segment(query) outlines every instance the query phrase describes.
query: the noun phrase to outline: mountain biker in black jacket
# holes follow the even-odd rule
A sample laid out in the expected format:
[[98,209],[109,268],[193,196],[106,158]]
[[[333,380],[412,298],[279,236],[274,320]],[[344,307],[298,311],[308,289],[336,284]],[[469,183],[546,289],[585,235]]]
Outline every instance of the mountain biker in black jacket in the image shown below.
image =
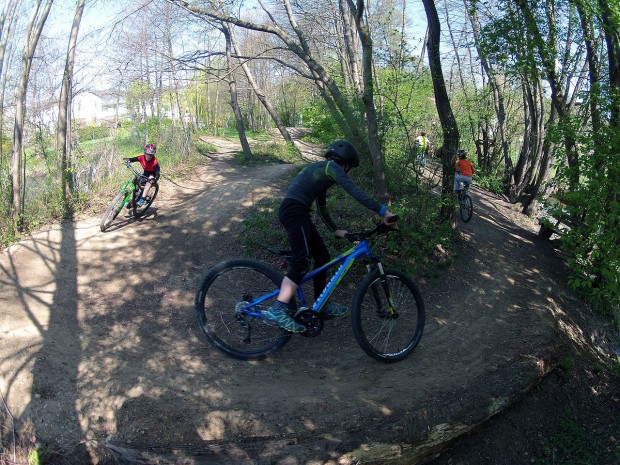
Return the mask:
[[[296,322],[287,312],[287,305],[295,293],[309,267],[309,257],[313,257],[315,269],[330,261],[329,252],[310,215],[312,205],[316,200],[317,210],[322,220],[337,237],[344,238],[347,232],[338,228],[330,216],[326,206],[326,194],[328,189],[337,184],[346,190],[359,203],[383,217],[385,223],[390,224],[390,218],[395,217],[388,209],[358,187],[348,176],[349,169],[359,166],[359,154],[352,144],[343,140],[337,140],[330,145],[325,154],[326,160],[308,165],[295,177],[288,189],[280,206],[279,213],[280,221],[287,231],[292,254],[287,274],[282,283],[276,303],[268,309],[263,320],[267,324],[280,327],[291,332],[305,332],[305,326]],[[335,305],[328,301],[321,310],[324,315],[339,316],[346,314],[346,307]],[[320,273],[313,279],[315,300],[326,286],[326,273]]]

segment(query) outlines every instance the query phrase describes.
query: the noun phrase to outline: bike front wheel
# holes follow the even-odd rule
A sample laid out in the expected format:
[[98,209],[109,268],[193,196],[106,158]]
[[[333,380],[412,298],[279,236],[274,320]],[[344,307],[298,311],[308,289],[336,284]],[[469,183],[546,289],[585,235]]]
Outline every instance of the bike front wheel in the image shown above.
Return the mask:
[[[279,328],[264,324],[261,317],[253,316],[244,311],[248,303],[280,287],[283,276],[272,267],[253,259],[239,258],[222,262],[211,269],[205,276],[196,294],[195,305],[199,324],[207,338],[215,347],[234,358],[248,360],[264,358],[282,348],[290,340],[291,333]],[[275,303],[276,298],[274,297],[251,309],[256,312],[267,309]]]
[[462,221],[466,223],[466,222],[470,221],[473,215],[473,202],[471,196],[468,194],[463,194],[459,202],[460,204],[460,214]]
[[404,359],[413,351],[418,344],[422,336],[425,323],[425,310],[423,300],[419,291],[411,279],[403,272],[392,269],[384,269],[385,281],[384,283],[378,270],[373,271],[359,284],[354,296],[351,317],[353,332],[358,343],[368,355],[379,361],[387,363],[396,362]]
[[113,200],[108,207],[101,220],[100,225],[100,229],[103,233],[118,215],[122,209],[125,203],[125,200],[127,196],[127,192],[123,190],[116,195]]

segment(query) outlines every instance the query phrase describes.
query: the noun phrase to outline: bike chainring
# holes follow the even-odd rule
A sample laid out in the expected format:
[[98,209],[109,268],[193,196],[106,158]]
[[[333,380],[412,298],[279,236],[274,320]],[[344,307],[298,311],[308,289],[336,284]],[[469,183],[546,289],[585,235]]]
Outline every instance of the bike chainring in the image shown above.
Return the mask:
[[315,312],[311,310],[302,310],[295,314],[294,318],[298,323],[302,324],[306,327],[306,331],[300,334],[303,336],[311,338],[320,335],[324,326],[324,322],[322,318]]
[[245,328],[249,328],[249,324],[252,319],[253,318],[244,311],[244,310],[248,303],[247,301],[239,301],[235,306],[235,313],[237,321]]

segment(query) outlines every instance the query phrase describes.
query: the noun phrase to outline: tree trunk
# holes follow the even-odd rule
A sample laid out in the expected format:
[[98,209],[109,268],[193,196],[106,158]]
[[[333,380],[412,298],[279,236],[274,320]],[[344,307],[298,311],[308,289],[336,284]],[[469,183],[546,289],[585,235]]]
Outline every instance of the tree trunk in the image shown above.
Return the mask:
[[[183,133],[183,146],[180,156],[183,161],[190,150],[189,143],[190,136],[189,127],[189,122],[185,117],[185,113],[181,97],[181,93],[179,89],[179,80],[177,76],[175,63],[174,62],[174,51],[172,43],[172,24],[170,12],[167,11],[163,22],[164,38],[167,50],[169,71],[172,84],[172,88],[174,92],[174,100],[180,120]],[[169,5],[168,10],[171,8]]]
[[345,57],[348,65],[344,70],[343,76],[349,77],[345,81],[349,80],[353,86],[357,95],[362,95],[362,87],[359,70],[360,66],[357,50],[359,49],[352,23],[351,12],[346,6],[346,0],[339,0],[339,10],[342,21],[341,24],[345,47],[342,55]]
[[534,82],[523,81],[524,107],[527,125],[525,129],[526,139],[522,150],[527,150],[527,154],[521,153],[515,172],[518,196],[517,201],[521,203],[523,213],[531,216],[537,211],[537,198],[543,193],[545,185],[550,175],[555,145],[546,139],[546,127],[555,123],[556,117],[556,110],[552,106],[549,118],[545,122],[545,99],[541,81],[539,78]]
[[594,134],[600,133],[602,126],[602,119],[600,105],[600,84],[600,66],[598,54],[596,48],[596,41],[592,16],[592,12],[589,6],[585,5],[583,0],[574,0],[580,19],[585,41],[589,74],[589,101],[592,124],[592,130]]
[[365,6],[364,0],[357,0],[357,5],[353,4],[352,0],[347,0],[350,8],[353,14],[362,46],[363,54],[362,67],[363,65],[363,95],[362,99],[364,104],[366,114],[370,155],[373,161],[374,183],[376,192],[381,199],[387,200],[388,195],[385,177],[385,167],[378,134],[378,122],[374,100],[374,89],[372,63],[373,44],[366,24],[363,19]]
[[[5,5],[0,18],[0,29],[1,33],[0,40],[0,74],[1,78],[0,91],[0,141],[3,141],[4,113],[4,95],[7,73],[3,73],[4,65],[4,59],[6,55],[6,51],[9,38],[15,32],[15,11],[22,0],[9,0]],[[4,158],[2,145],[0,142],[0,166],[4,165]]]
[[61,179],[63,202],[63,208],[65,217],[70,217],[72,210],[72,192],[70,180],[71,176],[71,164],[68,159],[68,131],[70,114],[69,112],[70,96],[72,92],[73,73],[75,57],[75,49],[82,15],[84,10],[85,0],[78,0],[76,8],[70,36],[59,102],[59,108],[57,130],[57,149],[60,153],[61,167]]
[[35,50],[44,25],[54,0],[47,0],[46,4],[41,8],[42,0],[37,0],[25,32],[23,54],[18,86],[16,92],[15,117],[13,141],[11,159],[11,176],[12,180],[11,191],[13,224],[16,230],[21,231],[23,224],[25,177],[25,161],[23,157],[23,137],[28,79]]
[[227,76],[226,80],[228,81],[231,99],[231,106],[235,117],[237,129],[244,155],[246,160],[252,160],[253,156],[246,136],[245,131],[242,113],[238,101],[238,97],[235,78],[232,69],[231,36],[228,23],[221,23],[221,27],[220,29],[224,35],[226,43],[226,58]]
[[620,32],[618,28],[620,21],[616,4],[612,10],[609,0],[598,0],[598,3],[601,15],[608,55],[609,79],[609,83],[612,90],[611,125],[614,128],[620,128],[620,96],[619,92],[620,88]]
[[579,182],[579,161],[576,141],[568,120],[570,116],[570,108],[565,99],[565,92],[557,70],[557,54],[556,19],[553,9],[549,8],[548,13],[548,22],[546,26],[549,32],[545,37],[541,31],[529,3],[525,0],[514,0],[525,19],[525,27],[533,40],[536,51],[541,60],[546,78],[551,91],[551,101],[557,112],[558,117],[561,124],[563,138],[568,164],[571,169],[568,178],[570,188],[575,189]]
[[512,201],[515,197],[515,188],[516,184],[514,174],[514,169],[509,150],[508,133],[504,100],[499,81],[494,69],[490,64],[480,46],[480,28],[478,20],[478,16],[473,2],[465,0],[464,5],[470,12],[469,16],[473,31],[476,46],[482,67],[487,75],[492,92],[494,107],[499,131],[501,152],[503,156],[505,165],[505,177],[508,185],[513,188],[508,190]]
[[[439,150],[442,163],[442,191],[444,195],[452,195],[455,170],[454,164],[459,145],[459,131],[451,106],[444,80],[441,62],[440,49],[440,24],[434,0],[423,0],[425,10],[429,27],[428,40],[427,44],[429,63],[435,96],[436,106],[442,127],[444,141]],[[449,219],[453,213],[452,204],[446,204],[442,209],[442,218]]]

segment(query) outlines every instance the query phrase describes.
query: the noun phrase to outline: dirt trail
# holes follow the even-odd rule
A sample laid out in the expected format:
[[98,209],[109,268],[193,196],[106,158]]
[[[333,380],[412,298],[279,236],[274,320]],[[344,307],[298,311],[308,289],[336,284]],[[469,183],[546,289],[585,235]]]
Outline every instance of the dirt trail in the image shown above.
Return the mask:
[[293,166],[277,165],[246,168],[231,164],[231,147],[224,143],[208,164],[183,181],[164,180],[153,213],[142,220],[117,219],[106,233],[100,233],[98,216],[38,233],[0,253],[0,304],[2,308],[0,352],[0,388],[13,416],[18,420],[31,419],[39,439],[92,462],[104,463],[110,448],[132,463],[315,463],[368,463],[374,456],[384,463],[413,463],[415,457],[468,430],[506,406],[537,382],[548,370],[573,323],[561,320],[564,307],[581,305],[565,287],[563,263],[555,258],[548,244],[537,240],[533,224],[513,212],[509,203],[474,188],[475,216],[469,224],[459,224],[461,254],[450,270],[438,270],[439,279],[417,280],[427,305],[427,326],[421,343],[411,357],[397,364],[383,365],[366,356],[355,343],[348,318],[328,323],[319,339],[294,338],[279,354],[262,362],[242,362],[227,357],[210,347],[196,326],[192,298],[205,269],[230,255],[242,255],[231,234],[262,196],[277,196]]

